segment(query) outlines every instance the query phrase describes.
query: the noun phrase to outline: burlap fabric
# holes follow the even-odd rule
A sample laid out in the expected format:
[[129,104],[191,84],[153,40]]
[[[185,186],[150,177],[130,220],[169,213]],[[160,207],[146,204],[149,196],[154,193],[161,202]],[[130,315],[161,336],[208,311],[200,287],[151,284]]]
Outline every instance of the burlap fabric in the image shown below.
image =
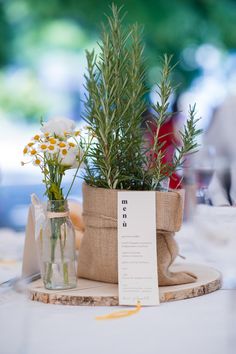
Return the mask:
[[[96,188],[83,184],[83,214],[85,226],[85,232],[79,252],[78,267],[78,276],[87,279],[112,283],[118,283],[117,236],[117,190]],[[161,286],[189,283],[196,281],[196,276],[192,274],[183,272],[173,273],[168,269],[174,261],[178,254],[178,247],[173,234],[180,229],[182,223],[184,191],[175,191],[168,192],[156,192],[156,213],[157,235],[158,280],[159,284]]]

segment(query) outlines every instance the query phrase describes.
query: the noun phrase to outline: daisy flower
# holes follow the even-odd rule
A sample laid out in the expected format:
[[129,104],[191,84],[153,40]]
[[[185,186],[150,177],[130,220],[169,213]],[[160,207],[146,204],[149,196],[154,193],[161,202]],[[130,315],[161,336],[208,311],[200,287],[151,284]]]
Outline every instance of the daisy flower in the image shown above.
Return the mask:
[[60,117],[56,118],[54,118],[45,123],[43,123],[41,130],[44,133],[49,133],[50,135],[58,137],[63,138],[65,137],[64,133],[66,132],[68,134],[73,134],[73,133],[75,129],[75,122],[72,120],[66,118]]

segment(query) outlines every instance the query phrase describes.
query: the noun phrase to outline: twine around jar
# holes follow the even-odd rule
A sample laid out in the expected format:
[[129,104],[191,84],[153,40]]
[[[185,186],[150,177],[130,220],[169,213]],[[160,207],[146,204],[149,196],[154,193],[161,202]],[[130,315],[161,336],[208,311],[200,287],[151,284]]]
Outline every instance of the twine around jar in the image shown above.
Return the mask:
[[69,211],[63,212],[51,212],[47,211],[47,217],[50,219],[57,218],[68,217],[69,215]]

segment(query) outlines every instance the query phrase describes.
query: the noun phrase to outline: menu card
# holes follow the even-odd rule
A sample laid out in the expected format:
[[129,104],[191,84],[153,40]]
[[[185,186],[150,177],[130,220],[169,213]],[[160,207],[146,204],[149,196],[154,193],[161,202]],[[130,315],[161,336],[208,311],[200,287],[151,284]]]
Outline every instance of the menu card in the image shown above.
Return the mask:
[[155,192],[150,191],[120,191],[118,194],[118,263],[119,285],[119,305],[136,305],[138,300],[143,305],[159,305],[158,277],[157,267],[156,220],[156,211]]

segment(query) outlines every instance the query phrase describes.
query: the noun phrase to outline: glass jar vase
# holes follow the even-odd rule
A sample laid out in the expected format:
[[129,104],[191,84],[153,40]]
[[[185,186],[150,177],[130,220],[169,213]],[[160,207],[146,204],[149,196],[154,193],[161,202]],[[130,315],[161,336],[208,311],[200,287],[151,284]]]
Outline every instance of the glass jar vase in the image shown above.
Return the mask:
[[75,260],[75,233],[74,228],[70,219],[67,201],[61,200],[47,201],[47,219],[42,236],[42,276],[45,288],[52,290],[66,289],[75,288],[77,283]]

